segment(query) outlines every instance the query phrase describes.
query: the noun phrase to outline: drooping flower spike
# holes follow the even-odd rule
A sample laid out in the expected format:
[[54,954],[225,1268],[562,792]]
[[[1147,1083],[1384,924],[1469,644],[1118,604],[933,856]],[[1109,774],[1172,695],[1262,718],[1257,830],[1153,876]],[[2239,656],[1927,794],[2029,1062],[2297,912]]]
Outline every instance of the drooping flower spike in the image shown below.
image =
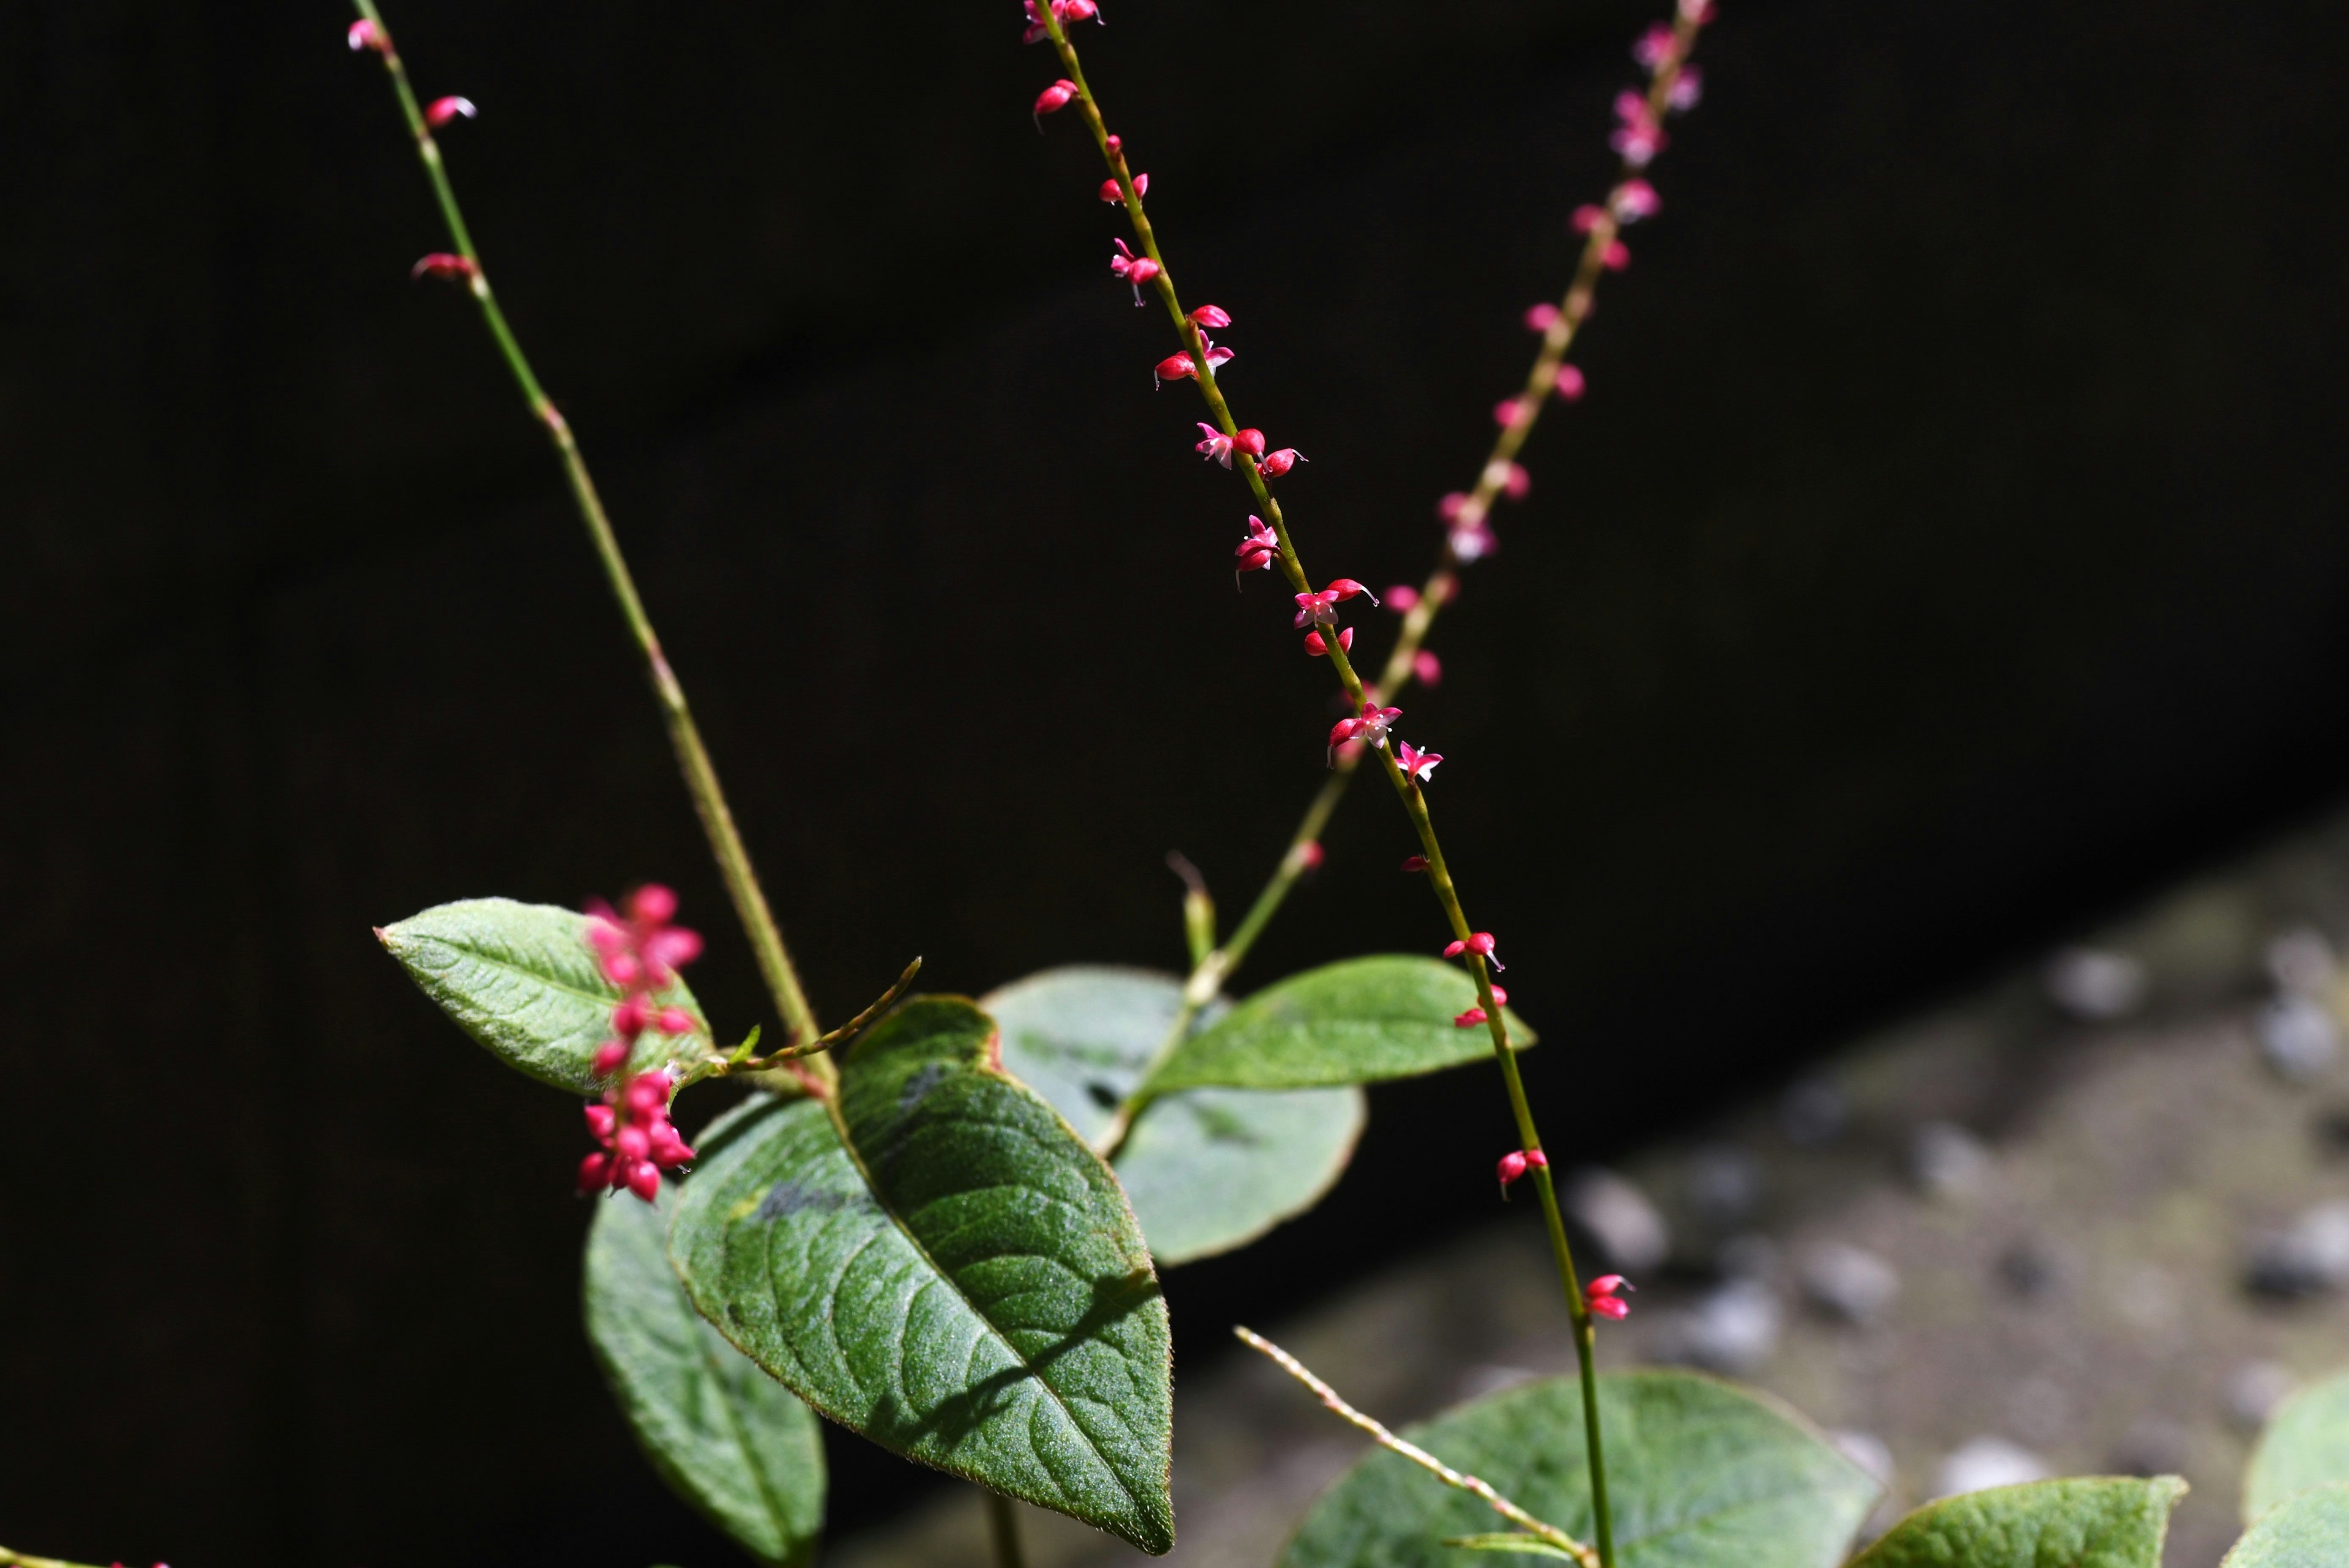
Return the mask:
[[647,884],[631,895],[625,916],[599,903],[591,906],[585,936],[605,978],[624,991],[612,1014],[613,1037],[597,1049],[591,1068],[596,1078],[617,1077],[599,1100],[584,1108],[588,1129],[604,1150],[584,1158],[577,1175],[580,1191],[626,1189],[648,1203],[657,1197],[660,1171],[684,1164],[695,1156],[668,1120],[668,1103],[674,1082],[665,1069],[631,1074],[626,1069],[638,1040],[648,1028],[672,1036],[691,1033],[697,1025],[684,1006],[653,1007],[651,995],[675,982],[677,969],[699,955],[702,944],[698,934],[674,924],[677,895],[664,885]]
[[1588,1310],[1595,1315],[1619,1322],[1628,1316],[1629,1305],[1619,1294],[1636,1289],[1622,1275],[1610,1274],[1595,1278],[1586,1286],[1585,1298]]
[[461,97],[450,96],[436,99],[424,111],[424,118],[429,127],[435,129],[443,128],[452,119],[460,118],[470,119],[477,118],[478,112],[476,106],[469,99]]
[[1444,949],[1443,956],[1448,958],[1459,956],[1464,952],[1486,958],[1492,968],[1497,972],[1506,967],[1495,957],[1495,939],[1491,933],[1478,932],[1464,940],[1454,940]]
[[1430,781],[1433,770],[1444,759],[1442,755],[1419,751],[1408,743],[1398,739],[1395,748],[1397,765],[1407,778],[1416,781]]
[[1156,278],[1162,270],[1159,263],[1146,256],[1136,256],[1120,238],[1114,241],[1119,254],[1111,259],[1110,267],[1114,276],[1133,286],[1135,305],[1139,307],[1145,303],[1141,289]]

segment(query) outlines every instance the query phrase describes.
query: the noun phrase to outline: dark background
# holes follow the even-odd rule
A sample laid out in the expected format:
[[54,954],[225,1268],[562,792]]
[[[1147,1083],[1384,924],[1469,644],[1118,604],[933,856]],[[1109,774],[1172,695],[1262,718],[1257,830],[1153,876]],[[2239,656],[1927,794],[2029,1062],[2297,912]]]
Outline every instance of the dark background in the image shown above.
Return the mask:
[[[11,0],[0,6],[0,441],[9,1130],[0,1140],[0,1537],[25,1550],[205,1564],[724,1562],[729,1552],[659,1489],[602,1391],[576,1326],[575,1115],[465,1043],[375,949],[367,927],[464,894],[569,901],[663,877],[714,942],[694,981],[725,1029],[761,1018],[757,985],[552,461],[462,298],[402,275],[440,236],[383,82],[327,5]],[[2340,792],[2344,699],[2342,13],[2313,3],[1733,0],[1702,49],[1711,90],[1654,174],[1666,200],[1578,354],[1593,390],[1534,438],[1535,490],[1437,635],[1451,679],[1406,701],[1405,736],[1448,754],[1433,799],[1476,919],[1501,933],[1519,1006],[1548,1036],[1530,1071],[1553,1141],[1600,1155],[1794,1071],[1806,1051]],[[936,987],[978,989],[1061,961],[1178,962],[1174,845],[1240,907],[1318,780],[1328,672],[1299,656],[1269,578],[1231,592],[1243,494],[1186,450],[1196,398],[1148,383],[1165,330],[1110,282],[1099,170],[1071,119],[1035,136],[1025,106],[1054,71],[1006,5],[411,4],[390,15],[421,89],[481,102],[445,143],[500,293],[590,451],[823,1012],[843,1017],[920,952]],[[1654,6],[1602,0],[1113,0],[1084,45],[1189,296],[1229,308],[1238,410],[1313,459],[1283,490],[1316,573],[1416,579],[1437,544],[1432,501],[1469,480],[1532,346],[1515,318],[1569,266],[1566,211],[1604,189],[1607,106]],[[1502,1100],[1478,1071],[1378,1096],[1371,1138],[1338,1196],[1276,1244],[1170,1277],[1183,1356],[1489,1209]],[[1364,791],[1244,980],[1360,951],[1441,942],[1396,813]],[[835,1433],[837,1519],[871,1518],[917,1473]]]

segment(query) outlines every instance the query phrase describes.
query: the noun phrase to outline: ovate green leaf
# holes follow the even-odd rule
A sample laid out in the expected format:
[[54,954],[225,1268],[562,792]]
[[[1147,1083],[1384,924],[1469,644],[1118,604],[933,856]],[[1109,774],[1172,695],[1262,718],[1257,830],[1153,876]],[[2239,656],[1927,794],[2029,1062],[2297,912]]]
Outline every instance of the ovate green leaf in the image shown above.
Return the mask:
[[902,1454],[1106,1529],[1154,1554],[1172,1548],[1173,1519],[1167,1483],[1172,1419],[1167,1315],[1140,1230],[1110,1171],[1049,1105],[1000,1069],[991,1056],[992,1021],[958,997],[911,1000],[866,1034],[843,1061],[837,1106],[809,1099],[757,1107],[701,1141],[702,1164],[688,1185],[670,1237],[671,1254],[697,1306],[730,1340],[823,1413]]
[[2349,1374],[2340,1374],[2304,1388],[2284,1402],[2272,1416],[2253,1453],[2245,1475],[2242,1503],[2244,1522],[2258,1520],[2290,1495],[2321,1484],[2349,1483]]
[[1852,1568],[2159,1568],[2169,1513],[2188,1488],[2178,1477],[2067,1479],[1988,1489],[1941,1500],[1912,1511],[1854,1561]]
[[[1178,1048],[1149,1080],[1153,1092],[1200,1087],[1287,1088],[1358,1084],[1413,1076],[1490,1057],[1493,1045],[1485,1029],[1458,1027],[1453,1018],[1477,1003],[1473,982],[1463,969],[1433,959],[1409,955],[1377,955],[1337,963],[1291,976],[1253,995]],[[1513,1013],[1506,1013],[1510,1037],[1519,1049],[1535,1042],[1533,1032]]]
[[[1815,1431],[1775,1403],[1714,1379],[1680,1371],[1644,1371],[1602,1377],[1599,1398],[1619,1568],[1832,1568],[1878,1494],[1878,1485]],[[1475,1401],[1402,1434],[1454,1467],[1483,1478],[1531,1514],[1586,1542],[1594,1538],[1578,1385],[1571,1379],[1547,1379]],[[1461,1568],[1455,1539],[1490,1535],[1497,1520],[1489,1507],[1388,1450],[1375,1449],[1319,1501],[1279,1561],[1286,1568]]]
[[823,1522],[826,1478],[819,1423],[807,1406],[757,1367],[698,1315],[669,1264],[665,1236],[678,1195],[668,1189],[657,1211],[625,1195],[600,1202],[586,1249],[583,1295],[588,1336],[621,1408],[654,1466],[678,1493],[762,1562],[796,1567],[811,1561]]
[[2340,1568],[2349,1562],[2349,1486],[2329,1485],[2298,1492],[2264,1514],[2237,1543],[2225,1559],[2220,1568]]
[[[378,938],[419,987],[481,1044],[509,1065],[543,1082],[583,1095],[603,1087],[591,1074],[594,1053],[612,1037],[609,1016],[623,994],[605,978],[585,938],[587,917],[578,912],[501,899],[480,899],[439,905],[378,932]],[[631,1064],[636,1071],[705,1057],[712,1048],[708,1021],[682,981],[653,997],[655,1006],[682,1006],[694,1019],[694,1032],[672,1037],[649,1029],[640,1039]]]
[[[1158,1265],[1168,1266],[1237,1248],[1315,1204],[1345,1169],[1368,1112],[1359,1088],[1277,1092],[1201,1089],[1173,1094],[1149,1103],[1112,1160]],[[1172,975],[1138,968],[1074,965],[1042,972],[992,992],[978,1004],[1000,1026],[1004,1067],[1047,1099],[1081,1134],[1097,1141],[1108,1127],[1115,1109],[1134,1088],[1179,1015],[1183,982]],[[1203,1016],[1209,1025],[1226,1009],[1220,1003]]]

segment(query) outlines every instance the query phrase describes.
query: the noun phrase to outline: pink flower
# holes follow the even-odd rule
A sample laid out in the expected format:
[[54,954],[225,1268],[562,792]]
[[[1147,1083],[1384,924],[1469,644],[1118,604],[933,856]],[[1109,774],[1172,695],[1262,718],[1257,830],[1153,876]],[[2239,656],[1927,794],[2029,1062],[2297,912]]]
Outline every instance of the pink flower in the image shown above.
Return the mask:
[[1674,112],[1684,112],[1695,107],[1701,99],[1702,91],[1702,77],[1701,68],[1693,64],[1682,67],[1667,95],[1668,108]]
[[[1093,0],[1052,0],[1050,11],[1053,17],[1064,23],[1097,19],[1098,8]],[[1028,25],[1023,34],[1023,43],[1032,44],[1049,36],[1049,30],[1042,19],[1033,0],[1023,0]]]
[[1546,333],[1561,319],[1561,312],[1556,304],[1545,302],[1529,307],[1523,315],[1524,325],[1531,330]]
[[1495,956],[1495,940],[1492,933],[1475,933],[1465,940],[1454,940],[1444,948],[1443,955],[1447,958],[1459,956],[1464,952],[1486,958],[1495,971],[1506,968]]
[[1661,201],[1653,187],[1643,179],[1634,178],[1622,182],[1609,196],[1609,205],[1619,222],[1629,224],[1652,215],[1661,210]]
[[1204,438],[1195,445],[1195,451],[1212,459],[1226,469],[1231,468],[1231,454],[1234,438],[1222,433],[1206,422],[1198,422],[1197,426]]
[[1277,479],[1289,471],[1297,462],[1307,460],[1295,449],[1283,449],[1268,453],[1260,459],[1258,464],[1259,471],[1264,479]]
[[1570,364],[1564,364],[1557,368],[1555,385],[1558,396],[1569,402],[1580,400],[1587,388],[1586,376],[1578,367]]
[[1481,1006],[1472,1006],[1454,1017],[1455,1027],[1465,1028],[1475,1027],[1488,1022],[1488,1016]]
[[1472,562],[1497,551],[1499,540],[1481,517],[1472,521],[1464,521],[1454,527],[1447,538],[1448,548],[1454,558],[1464,563]]
[[451,120],[460,117],[469,119],[477,118],[477,108],[471,100],[461,97],[450,96],[437,99],[425,109],[424,117],[429,127],[436,129],[442,128]]
[[[1158,382],[1193,377],[1198,374],[1198,366],[1188,352],[1179,352],[1161,361],[1154,368],[1154,378]],[[1219,368],[1236,356],[1232,350],[1217,347],[1202,334],[1200,341],[1206,350],[1206,363],[1210,371]],[[1151,263],[1153,277],[1156,275],[1155,264]],[[1113,270],[1118,264],[1112,261]]]
[[1524,1152],[1513,1150],[1501,1157],[1496,1165],[1496,1175],[1505,1194],[1507,1188],[1516,1181],[1523,1178],[1526,1169],[1526,1161]]
[[1235,449],[1252,458],[1261,459],[1265,452],[1267,442],[1261,431],[1251,428],[1244,428],[1237,431],[1233,438]]
[[1427,870],[1429,862],[1425,855],[1414,854],[1405,858],[1401,866],[1402,872],[1407,874],[1422,873]]
[[1609,145],[1632,169],[1643,168],[1670,140],[1649,111],[1645,98],[1637,93],[1627,90],[1619,96],[1614,108],[1622,126],[1609,137]]
[[1112,258],[1110,267],[1116,277],[1130,284],[1133,290],[1135,304],[1140,307],[1143,303],[1141,289],[1157,277],[1162,270],[1159,263],[1146,256],[1136,256],[1122,240],[1115,240],[1119,254]]
[[1335,595],[1336,602],[1344,602],[1357,596],[1369,596],[1375,607],[1379,603],[1377,596],[1357,581],[1348,578],[1341,578],[1326,584],[1325,593]]
[[1651,26],[1633,47],[1633,57],[1638,63],[1651,73],[1673,52],[1675,39],[1672,28],[1668,25],[1660,23]]
[[1398,584],[1391,587],[1384,602],[1384,607],[1396,614],[1406,614],[1418,605],[1421,597],[1419,590],[1409,584]]
[[1408,743],[1398,740],[1395,749],[1396,762],[1406,778],[1420,781],[1431,780],[1433,771],[1444,759],[1441,755],[1418,751]]
[[1591,1313],[1618,1322],[1628,1316],[1629,1305],[1619,1294],[1635,1289],[1622,1275],[1610,1274],[1595,1278],[1587,1285],[1585,1293],[1587,1306]]
[[578,1171],[578,1188],[582,1194],[597,1190],[627,1190],[648,1203],[657,1196],[660,1172],[687,1163],[696,1156],[671,1124],[667,1107],[673,1083],[666,1070],[636,1075],[583,1109],[589,1132],[605,1150],[584,1158]]
[[1200,329],[1222,330],[1229,326],[1232,319],[1228,314],[1214,304],[1202,304],[1187,314],[1186,319]]
[[1520,400],[1515,397],[1495,404],[1492,413],[1495,423],[1506,427],[1516,422],[1522,411]]
[[1679,0],[1678,14],[1698,26],[1709,26],[1715,18],[1717,12],[1713,0]]
[[1040,132],[1040,119],[1043,115],[1056,112],[1079,97],[1081,91],[1073,81],[1063,78],[1054,82],[1037,97],[1031,112]]
[[1489,467],[1485,477],[1486,482],[1495,484],[1512,500],[1522,500],[1530,490],[1530,475],[1522,466],[1512,461],[1503,461]]
[[1493,998],[1496,1005],[1506,1006],[1508,1000],[1508,993],[1505,987],[1495,983],[1490,987]]
[[1440,686],[1443,675],[1442,663],[1436,655],[1430,650],[1421,649],[1413,655],[1412,666],[1414,677],[1422,686],[1432,689]]
[[1396,707],[1379,708],[1372,701],[1365,700],[1359,717],[1340,719],[1330,731],[1330,739],[1332,749],[1341,743],[1358,743],[1373,748],[1384,748],[1391,727],[1402,711]]
[[[1304,648],[1309,656],[1319,657],[1327,655],[1329,648],[1319,631],[1308,632],[1303,641]],[[1350,654],[1353,639],[1353,628],[1348,627],[1339,632],[1338,642],[1340,649]]]
[[1301,593],[1293,595],[1298,607],[1292,627],[1302,628],[1309,623],[1324,626],[1335,625],[1334,606],[1339,602],[1335,593],[1326,590],[1319,593]]
[[1619,271],[1627,268],[1630,261],[1630,253],[1626,244],[1620,240],[1612,240],[1605,246],[1601,253],[1601,264],[1609,270]]
[[347,43],[353,53],[370,48],[388,58],[391,52],[391,42],[387,32],[376,21],[362,19],[350,25],[347,32]]
[[[1125,194],[1118,180],[1112,178],[1104,181],[1100,189],[1100,198],[1103,202],[1114,204],[1123,202]],[[1133,180],[1133,191],[1137,198],[1146,195],[1149,175],[1145,172],[1134,176]]]
[[1250,531],[1234,552],[1239,562],[1235,575],[1237,587],[1239,573],[1252,570],[1269,569],[1279,552],[1278,536],[1257,517],[1251,515],[1248,520]]
[[1326,854],[1319,840],[1306,841],[1296,852],[1300,872],[1309,873],[1318,870],[1325,861]]
[[1571,223],[1577,232],[1588,234],[1599,226],[1608,216],[1607,211],[1600,206],[1587,203],[1577,208],[1572,215]]
[[1436,512],[1439,518],[1448,523],[1456,523],[1463,515],[1470,500],[1468,493],[1455,491],[1447,493],[1440,498],[1436,505]]
[[432,253],[423,257],[411,267],[411,280],[429,277],[445,281],[473,278],[477,273],[476,265],[466,256],[447,253]]

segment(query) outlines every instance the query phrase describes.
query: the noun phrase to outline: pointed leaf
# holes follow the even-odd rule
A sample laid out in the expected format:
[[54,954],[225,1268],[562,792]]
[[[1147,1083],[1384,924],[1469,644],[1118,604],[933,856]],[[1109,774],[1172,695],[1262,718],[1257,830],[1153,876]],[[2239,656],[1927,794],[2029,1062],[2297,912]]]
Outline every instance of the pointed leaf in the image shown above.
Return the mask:
[[[1251,995],[1219,1021],[1183,1044],[1148,1080],[1154,1093],[1196,1087],[1287,1088],[1358,1084],[1413,1076],[1491,1057],[1493,1047],[1485,1028],[1455,1026],[1454,1017],[1477,1003],[1474,984],[1463,969],[1428,957],[1389,954],[1343,961],[1294,975]],[[1513,1043],[1520,1049],[1534,1043],[1536,1036],[1510,1011],[1506,1016]]]
[[2188,1488],[2178,1477],[2094,1478],[2059,1480],[1994,1488],[1948,1498],[1916,1509],[1855,1560],[1851,1568],[2159,1568],[2169,1513]]
[[2290,1495],[2313,1486],[2349,1482],[2349,1373],[2336,1375],[2297,1392],[2275,1411],[2253,1452],[2245,1477],[2242,1503],[2244,1522],[2258,1520]]
[[598,1203],[585,1253],[583,1296],[587,1334],[618,1403],[653,1465],[678,1493],[763,1562],[796,1568],[812,1561],[823,1517],[826,1474],[819,1423],[809,1408],[752,1364],[697,1314],[668,1263],[666,1231],[678,1194],[666,1188],[658,1210],[623,1196]]
[[2220,1568],[2339,1568],[2349,1562],[2349,1486],[2329,1485],[2298,1492],[2262,1516],[2236,1544],[2224,1560]]
[[899,1453],[1097,1525],[1154,1554],[1173,1546],[1167,1480],[1172,1421],[1167,1315],[1140,1230],[1110,1171],[1049,1105],[1001,1070],[992,1053],[993,1022],[959,997],[911,1000],[865,1035],[843,1061],[838,1104],[802,1099],[757,1107],[708,1135],[672,1229],[670,1251],[696,1305],[729,1339],[820,1411]]
[[[1832,1568],[1878,1494],[1878,1485],[1813,1429],[1776,1403],[1715,1379],[1682,1372],[1642,1371],[1601,1377],[1600,1405],[1618,1568]],[[1578,1384],[1548,1378],[1464,1405],[1402,1434],[1454,1467],[1482,1478],[1532,1515],[1586,1542],[1594,1537]],[[1374,1449],[1319,1501],[1279,1561],[1285,1568],[1460,1568],[1454,1539],[1488,1534],[1496,1518],[1483,1501],[1450,1488],[1399,1455]]]
[[[417,985],[476,1040],[509,1065],[541,1081],[584,1096],[605,1086],[592,1074],[593,1057],[612,1036],[609,1016],[623,994],[604,976],[585,935],[588,916],[571,910],[493,898],[441,904],[378,932],[378,938]],[[651,998],[656,1007],[683,1006],[695,1021],[694,1032],[673,1037],[648,1029],[640,1039],[630,1065],[637,1071],[698,1059],[713,1052],[708,1021],[681,980]]]

